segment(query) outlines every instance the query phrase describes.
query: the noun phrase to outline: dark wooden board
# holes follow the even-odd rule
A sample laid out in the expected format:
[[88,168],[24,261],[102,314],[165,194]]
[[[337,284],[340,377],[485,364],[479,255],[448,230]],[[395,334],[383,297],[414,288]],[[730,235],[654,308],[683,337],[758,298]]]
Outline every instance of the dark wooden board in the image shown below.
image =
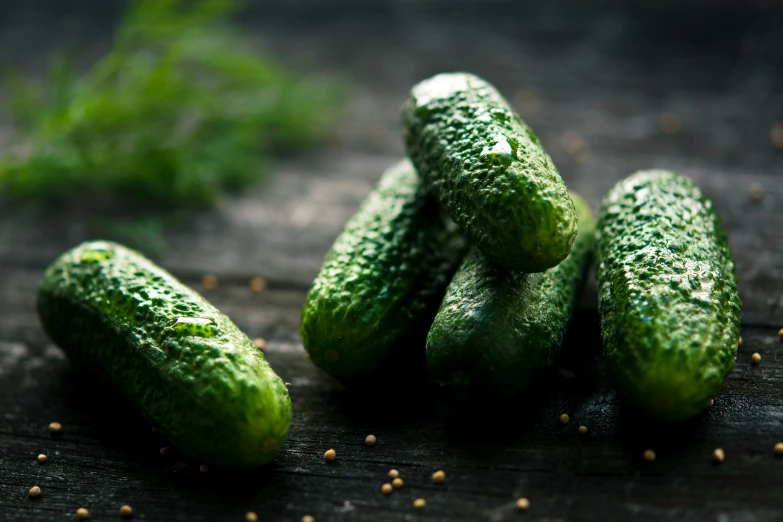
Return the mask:
[[[336,142],[304,157],[281,160],[265,183],[169,231],[160,263],[196,288],[204,272],[218,275],[220,286],[204,294],[249,334],[267,339],[269,361],[289,384],[295,411],[290,440],[273,464],[255,472],[198,471],[198,463],[178,453],[163,459],[157,450],[166,443],[113,391],[71,372],[63,353],[45,338],[34,312],[34,294],[43,269],[57,254],[94,234],[96,229],[77,207],[29,211],[3,200],[0,205],[0,520],[69,521],[79,506],[89,507],[92,520],[119,520],[118,508],[127,502],[142,520],[242,520],[246,510],[258,511],[262,520],[299,520],[308,512],[319,520],[483,520],[600,521],[656,520],[741,522],[783,520],[783,458],[774,457],[772,446],[783,438],[783,348],[776,332],[783,324],[783,154],[770,146],[769,127],[783,119],[783,19],[774,5],[698,7],[702,3],[631,3],[589,8],[572,3],[523,7],[515,3],[388,1],[373,5],[343,0],[325,8],[317,2],[255,4],[246,24],[262,49],[310,71],[340,70],[356,83]],[[464,68],[485,76],[516,101],[521,112],[540,135],[567,182],[597,209],[602,195],[616,181],[638,168],[667,167],[691,176],[710,193],[722,215],[737,259],[743,303],[743,342],[737,362],[713,408],[690,423],[666,427],[621,406],[601,365],[594,282],[588,286],[561,357],[526,399],[492,415],[477,408],[458,410],[404,380],[386,393],[346,390],[308,362],[298,338],[299,313],[306,291],[333,239],[384,170],[402,154],[397,112],[411,84],[430,73]],[[74,17],[24,25],[37,10],[12,1],[9,15],[0,24],[0,56],[25,55],[35,69],[49,49],[77,41],[88,57],[106,43],[108,6],[101,16],[74,8]],[[379,490],[391,467],[401,470],[405,487],[386,498]],[[663,112],[676,113],[681,127],[672,135],[662,132],[658,121]],[[566,151],[569,134],[582,138],[588,154],[574,157]],[[249,291],[248,280],[256,274],[268,279],[270,290],[258,295]],[[512,502],[521,495],[532,499],[529,513],[516,513]],[[748,187],[755,181],[766,188],[764,201],[751,200]],[[446,485],[434,486],[429,477],[437,468],[447,471]],[[716,447],[724,448],[727,460],[717,467],[709,458]],[[60,436],[49,435],[46,425],[55,419],[65,426]],[[338,450],[338,461],[326,465],[321,456],[329,447]],[[640,457],[646,447],[657,450],[658,460],[649,464]],[[26,492],[36,483],[44,490],[41,499],[29,499]],[[362,443],[368,432],[379,438],[372,449]],[[424,510],[411,507],[417,496],[429,501]],[[557,421],[563,411],[572,417],[567,427]],[[751,353],[762,353],[761,365],[750,364]],[[34,460],[41,451],[50,457],[44,465]],[[586,437],[576,433],[580,423],[590,428]],[[0,140],[10,132],[0,124]]]

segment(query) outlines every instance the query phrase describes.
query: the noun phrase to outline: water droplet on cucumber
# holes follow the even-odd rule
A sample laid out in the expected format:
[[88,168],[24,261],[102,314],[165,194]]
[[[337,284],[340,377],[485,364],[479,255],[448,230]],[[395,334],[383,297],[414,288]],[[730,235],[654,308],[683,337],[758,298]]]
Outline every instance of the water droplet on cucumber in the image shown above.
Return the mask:
[[176,331],[181,332],[202,337],[212,337],[217,333],[217,329],[213,320],[206,317],[178,317],[176,321],[171,327]]
[[96,263],[114,257],[114,250],[105,243],[93,243],[90,247],[83,250],[80,255],[81,262],[90,263]]

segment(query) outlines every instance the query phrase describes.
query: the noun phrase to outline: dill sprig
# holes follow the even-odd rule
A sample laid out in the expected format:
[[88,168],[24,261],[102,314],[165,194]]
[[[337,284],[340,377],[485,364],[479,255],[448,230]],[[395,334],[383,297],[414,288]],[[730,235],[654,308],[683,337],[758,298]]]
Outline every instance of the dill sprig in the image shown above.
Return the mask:
[[155,204],[202,205],[215,203],[225,193],[245,186],[263,176],[267,157],[277,151],[311,144],[331,131],[343,98],[343,87],[338,80],[301,78],[275,62],[248,50],[239,31],[227,22],[238,6],[232,0],[135,0],[120,22],[109,52],[81,75],[62,57],[52,62],[44,85],[15,74],[5,74],[10,93],[10,115],[17,131],[14,142],[0,159],[0,189],[24,199],[118,196]]

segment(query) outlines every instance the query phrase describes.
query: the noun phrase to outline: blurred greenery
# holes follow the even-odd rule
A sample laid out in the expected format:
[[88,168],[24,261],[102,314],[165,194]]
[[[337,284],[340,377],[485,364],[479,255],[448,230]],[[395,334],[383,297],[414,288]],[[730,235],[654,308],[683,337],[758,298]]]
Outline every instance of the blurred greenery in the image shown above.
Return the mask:
[[[197,206],[215,204],[225,192],[241,188],[263,176],[268,157],[275,152],[314,143],[325,136],[333,127],[344,97],[344,85],[335,78],[311,79],[300,77],[274,62],[248,50],[238,29],[228,23],[239,6],[232,0],[135,0],[118,26],[109,52],[81,75],[65,58],[54,59],[43,85],[9,70],[4,76],[10,91],[10,115],[17,131],[14,145],[0,159],[0,188],[24,200],[68,199],[74,197],[114,196],[158,205]],[[158,225],[147,226],[144,221],[126,226],[137,235],[155,235]]]

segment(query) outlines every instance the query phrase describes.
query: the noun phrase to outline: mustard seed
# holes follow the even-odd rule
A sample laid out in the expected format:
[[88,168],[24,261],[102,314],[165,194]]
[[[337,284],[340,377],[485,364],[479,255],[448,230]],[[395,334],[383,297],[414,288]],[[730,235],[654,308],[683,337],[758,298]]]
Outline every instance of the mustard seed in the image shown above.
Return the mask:
[[259,349],[262,350],[266,348],[266,341],[262,338],[258,337],[260,338],[255,338],[253,341],[254,346]]
[[778,335],[781,340],[783,340],[783,328],[779,330]]
[[570,422],[570,418],[568,414],[564,413],[560,415],[559,420],[561,424],[566,425]]
[[171,451],[170,447],[162,447],[161,449],[160,447],[159,453],[160,455],[165,457],[170,455]]
[[128,517],[132,516],[133,511],[130,505],[122,505],[120,509],[120,515],[123,517]]
[[389,478],[394,479],[400,476],[399,471],[396,469],[391,469],[388,473]]
[[218,282],[217,277],[211,274],[205,274],[202,279],[202,285],[205,289],[212,290],[218,287]]
[[529,499],[525,497],[520,497],[516,502],[516,509],[523,512],[526,511],[530,508],[530,503]]
[[315,518],[313,516],[309,515],[306,515],[302,517],[301,522],[315,522]]
[[524,89],[517,92],[514,96],[514,103],[520,108],[520,112],[525,113],[529,115],[536,112],[540,109],[542,102],[536,90],[532,89]]
[[48,427],[49,431],[54,434],[58,434],[62,432],[62,427],[61,423],[57,422],[51,422]]
[[783,442],[779,442],[774,445],[774,453],[777,455],[783,455]]
[[656,454],[653,450],[649,449],[648,449],[643,452],[643,456],[644,460],[648,462],[652,462],[656,460]]
[[372,434],[369,434],[365,439],[365,444],[368,446],[372,446],[376,444],[377,440],[376,436]]
[[258,517],[256,513],[254,512],[247,512],[245,515],[245,521],[248,522],[256,522],[258,521]]
[[756,352],[757,353],[753,353],[751,358],[753,364],[759,364],[761,361],[761,356],[760,354]]
[[88,518],[89,517],[89,513],[87,509],[82,507],[78,509],[77,508],[76,514],[78,518],[83,520]]
[[712,457],[713,463],[714,461],[717,465],[723,462],[725,458],[725,456],[724,451],[720,448],[718,448],[713,451]]
[[265,279],[261,277],[253,277],[250,281],[250,287],[252,291],[256,293],[260,293],[267,289],[267,283]]
[[393,489],[393,488],[392,484],[388,483],[384,483],[381,488],[382,493],[385,495],[392,493]]
[[738,346],[742,346],[743,344],[743,338],[740,336],[738,340]]
[[47,459],[47,456],[44,454],[39,454],[37,458],[38,462],[41,463],[45,463]]
[[586,426],[582,425],[580,427],[579,425],[578,432],[583,435],[588,433],[588,429]]
[[670,112],[665,112],[660,115],[659,120],[659,126],[661,130],[664,134],[671,135],[677,134],[680,128],[680,121],[679,117],[675,114]]
[[396,489],[398,489],[402,488],[404,483],[402,479],[402,478],[397,477],[399,478],[395,478],[392,482],[393,487]]
[[418,498],[414,500],[413,505],[415,508],[421,508],[425,507],[427,503],[425,499],[421,498]]
[[336,451],[333,449],[328,449],[324,454],[324,460],[328,462],[334,461],[337,457]]
[[750,184],[749,189],[750,197],[755,201],[760,201],[764,199],[765,191],[763,186],[760,183],[754,182]]
[[445,481],[446,476],[444,471],[440,470],[439,470],[432,474],[432,479],[433,483],[438,484],[443,484]]
[[40,496],[42,492],[41,488],[38,486],[33,486],[29,491],[29,496],[34,498]]
[[779,149],[783,149],[783,124],[777,123],[770,129],[770,139],[772,144],[774,148]]
[[714,399],[710,399],[708,402],[708,407],[711,408],[713,407],[714,403]]

